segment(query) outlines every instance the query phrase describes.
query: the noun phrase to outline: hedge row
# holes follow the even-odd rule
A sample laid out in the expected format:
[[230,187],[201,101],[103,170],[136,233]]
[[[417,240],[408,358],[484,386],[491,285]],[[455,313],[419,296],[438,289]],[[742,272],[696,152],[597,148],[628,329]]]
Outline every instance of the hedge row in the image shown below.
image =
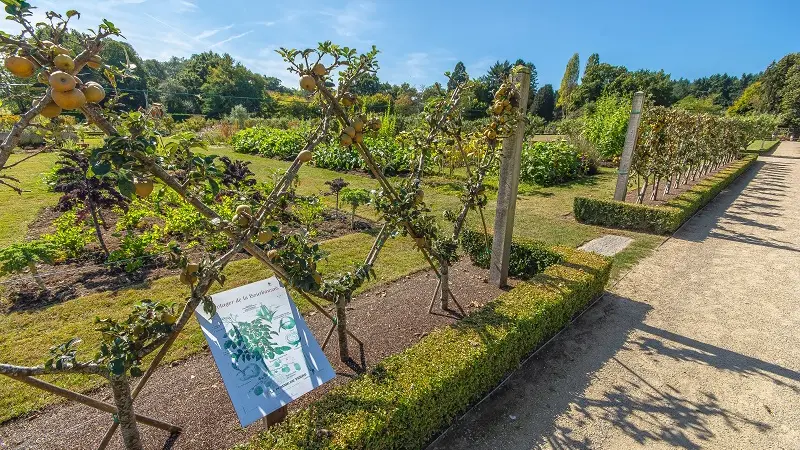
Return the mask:
[[701,181],[685,192],[659,206],[643,205],[610,200],[576,197],[574,201],[574,215],[577,220],[584,223],[663,234],[668,234],[674,232],[697,211],[708,203],[756,161],[758,155],[748,154],[717,173]]
[[500,382],[506,374],[515,369],[523,358],[560,330],[578,313],[603,292],[612,265],[609,259],[567,248],[556,248],[565,262],[549,267],[528,282],[523,282],[456,324],[433,332],[405,351],[387,358],[367,374],[333,390],[308,408],[290,416],[285,422],[255,437],[250,444],[240,448],[259,449],[380,449],[421,448],[475,402]]
[[[544,243],[538,241],[516,240],[512,241],[510,252],[509,271],[510,276],[526,279],[541,272],[547,267],[562,261],[561,255],[547,247]],[[487,238],[483,232],[479,232],[468,229],[463,229],[461,240],[462,247],[475,265],[484,269],[488,269],[491,261],[491,237]]]
[[769,140],[761,141],[757,140],[750,144],[745,151],[749,153],[765,153],[770,152],[777,148],[780,144],[780,140]]

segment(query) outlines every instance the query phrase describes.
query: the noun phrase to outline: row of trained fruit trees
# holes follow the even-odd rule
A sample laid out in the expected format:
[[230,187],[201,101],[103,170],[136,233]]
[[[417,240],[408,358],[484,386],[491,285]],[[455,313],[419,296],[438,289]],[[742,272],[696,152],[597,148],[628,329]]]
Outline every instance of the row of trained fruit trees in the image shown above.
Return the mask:
[[757,121],[744,118],[733,118],[693,113],[677,109],[660,107],[650,107],[645,109],[640,127],[631,167],[637,181],[636,203],[641,203],[649,196],[649,200],[657,200],[660,193],[668,194],[675,189],[718,169],[738,157],[755,136],[765,135],[764,127],[770,128],[771,124],[762,124]]
[[[77,109],[107,135],[103,146],[90,152],[90,176],[102,178],[112,173],[123,195],[147,197],[157,188],[171,190],[200,213],[207,222],[207,233],[226,235],[230,246],[222,253],[180,258],[181,281],[188,286],[186,300],[178,306],[153,299],[142,302],[124,320],[98,319],[97,329],[104,338],[93,358],[78,352],[79,338],[54,345],[42,366],[26,367],[0,363],[0,373],[53,392],[54,387],[30,377],[59,373],[82,373],[106,377],[113,393],[114,405],[93,401],[92,406],[114,414],[127,449],[143,448],[136,421],[144,421],[157,427],[164,424],[134,413],[133,400],[199,305],[211,314],[215,308],[208,294],[213,284],[225,284],[224,268],[242,250],[259,260],[333,322],[326,343],[336,329],[341,360],[349,360],[348,337],[363,345],[347,328],[346,307],[356,289],[372,276],[372,267],[386,240],[395,236],[411,236],[440,279],[430,307],[438,298],[442,307],[447,309],[452,296],[448,276],[449,266],[455,261],[458,240],[470,209],[481,212],[487,201],[483,181],[498,155],[500,140],[513,132],[519,100],[517,87],[508,80],[498,89],[490,123],[476,132],[466,134],[461,123],[469,81],[463,81],[446,96],[427,105],[425,125],[405,136],[415,150],[412,175],[398,183],[389,182],[364,143],[364,135],[381,129],[380,120],[360,115],[360,99],[350,91],[353,84],[377,71],[376,48],[364,54],[326,42],[307,50],[280,49],[279,53],[299,77],[301,88],[317,98],[323,115],[295,160],[265,199],[247,198],[228,222],[210,206],[220,190],[219,162],[210,156],[195,154],[190,142],[164,144],[157,134],[157,115],[113,112],[114,97],[100,104],[106,94],[99,85],[85,85],[74,76],[86,66],[102,71],[112,88],[116,78],[126,76],[126,69],[105,66],[97,57],[106,39],[121,32],[107,20],[83,39],[83,51],[74,56],[62,50],[61,41],[77,12],[47,13],[50,23],[31,23],[32,7],[24,1],[4,0],[9,18],[23,26],[19,36],[0,35],[8,69],[19,76],[36,77],[46,90],[22,116],[0,146],[0,181],[16,189],[15,180],[2,174],[21,134],[38,115],[51,119],[44,124],[56,131],[65,125],[57,118],[62,109]],[[345,274],[321,274],[316,263],[324,256],[318,245],[309,241],[306,229],[284,234],[279,220],[281,204],[301,167],[312,159],[316,145],[337,138],[342,145],[355,147],[381,187],[374,202],[384,224],[364,262]],[[453,224],[452,232],[441,227],[425,203],[421,180],[434,148],[443,141],[456,147],[466,160],[467,180],[461,193],[462,207],[445,215]],[[319,298],[335,305],[335,317],[319,304]],[[142,369],[143,357],[156,353],[148,369]],[[142,377],[132,389],[131,377]],[[49,41],[40,40],[41,34],[51,37]]]

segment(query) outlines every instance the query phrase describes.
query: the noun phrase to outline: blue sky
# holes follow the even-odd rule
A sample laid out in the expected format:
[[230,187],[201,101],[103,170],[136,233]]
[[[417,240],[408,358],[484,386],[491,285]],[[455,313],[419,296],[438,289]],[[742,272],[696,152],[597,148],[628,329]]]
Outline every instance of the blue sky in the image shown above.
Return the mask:
[[[800,18],[800,0],[740,0],[604,1],[475,1],[443,2],[434,0],[321,2],[317,1],[195,0],[29,0],[41,14],[48,9],[76,9],[83,14],[77,28],[86,29],[105,17],[117,25],[143,58],[162,59],[210,50],[229,53],[254,71],[281,78],[289,86],[297,82],[274,51],[278,46],[304,48],[326,39],[363,50],[374,44],[380,49],[381,80],[424,85],[443,80],[442,73],[463,60],[470,75],[481,76],[494,61],[521,58],[536,63],[541,83],[559,84],[567,59],[576,51],[581,54],[581,66],[590,53],[598,52],[602,61],[634,68],[664,69],[674,77],[694,78],[720,72],[735,74],[759,71],[788,52],[800,51],[800,32],[784,18]],[[0,28],[7,31],[14,30],[5,23]]]

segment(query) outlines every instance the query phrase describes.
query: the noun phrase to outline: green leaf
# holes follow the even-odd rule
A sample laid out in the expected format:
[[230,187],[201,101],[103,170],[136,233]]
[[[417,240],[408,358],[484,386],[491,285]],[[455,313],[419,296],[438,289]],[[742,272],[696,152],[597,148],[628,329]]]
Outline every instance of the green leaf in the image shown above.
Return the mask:
[[129,198],[133,197],[135,191],[135,187],[132,180],[128,177],[124,176],[120,176],[117,181],[117,185],[119,190],[122,195]]
[[69,10],[66,12],[66,16],[69,18],[76,16],[79,18],[80,18],[80,14],[78,11],[74,10]]
[[111,164],[107,161],[103,161],[91,166],[91,170],[95,176],[102,176],[108,174],[111,170]]
[[143,371],[138,367],[132,367],[130,370],[130,372],[131,376],[138,377],[142,375],[143,373]]

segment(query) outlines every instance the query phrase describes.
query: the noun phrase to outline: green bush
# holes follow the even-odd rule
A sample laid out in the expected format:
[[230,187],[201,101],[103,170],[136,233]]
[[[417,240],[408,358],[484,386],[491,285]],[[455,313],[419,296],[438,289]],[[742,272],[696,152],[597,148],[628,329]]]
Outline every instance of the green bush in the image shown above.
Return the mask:
[[[365,145],[370,149],[379,166],[383,168],[385,175],[390,176],[409,171],[409,154],[392,139],[367,136],[364,140]],[[313,162],[316,167],[339,171],[348,171],[356,169],[368,170],[364,162],[355,146],[347,147],[342,147],[335,143],[319,145],[315,150]]]
[[586,168],[579,152],[576,147],[565,141],[554,141],[552,142],[536,142],[525,145],[521,154],[520,180],[529,183],[534,183],[544,186],[550,186],[575,179],[586,174]]
[[613,160],[620,157],[624,143],[631,110],[631,100],[609,96],[604,96],[596,101],[594,112],[587,117],[583,125],[583,135],[596,149],[604,160]]
[[[554,264],[560,263],[562,259],[560,255],[546,247],[543,243],[536,241],[516,241],[512,242],[510,253],[509,275],[520,278],[529,278],[541,272],[546,268]],[[475,265],[485,269],[489,268],[491,257],[491,237],[487,238],[483,233],[467,229],[463,229],[461,240],[462,247]]]
[[577,220],[584,223],[650,232],[660,234],[668,234],[674,232],[697,211],[708,203],[756,161],[758,155],[748,155],[714,175],[701,181],[688,190],[660,206],[651,206],[608,200],[576,197],[574,201],[574,215]]
[[295,129],[287,130],[257,127],[258,128],[250,128],[237,132],[233,137],[231,142],[233,147],[236,152],[249,154],[258,154],[268,157],[275,157],[286,160],[293,159],[302,149],[305,143],[305,135],[299,130]]
[[126,273],[131,273],[137,271],[154,258],[159,253],[165,249],[159,244],[160,230],[157,226],[153,230],[139,234],[131,230],[127,231],[120,241],[120,247],[110,253],[107,261],[111,267],[122,268]]
[[428,441],[483,395],[499,383],[507,373],[517,368],[521,360],[566,325],[595,298],[602,294],[609,275],[611,261],[605,258],[571,249],[557,248],[565,263],[551,266],[528,282],[524,282],[454,325],[436,330],[408,349],[387,358],[367,374],[332,390],[308,408],[290,416],[286,421],[259,435],[248,445],[239,448],[262,449],[366,449],[423,448]]

